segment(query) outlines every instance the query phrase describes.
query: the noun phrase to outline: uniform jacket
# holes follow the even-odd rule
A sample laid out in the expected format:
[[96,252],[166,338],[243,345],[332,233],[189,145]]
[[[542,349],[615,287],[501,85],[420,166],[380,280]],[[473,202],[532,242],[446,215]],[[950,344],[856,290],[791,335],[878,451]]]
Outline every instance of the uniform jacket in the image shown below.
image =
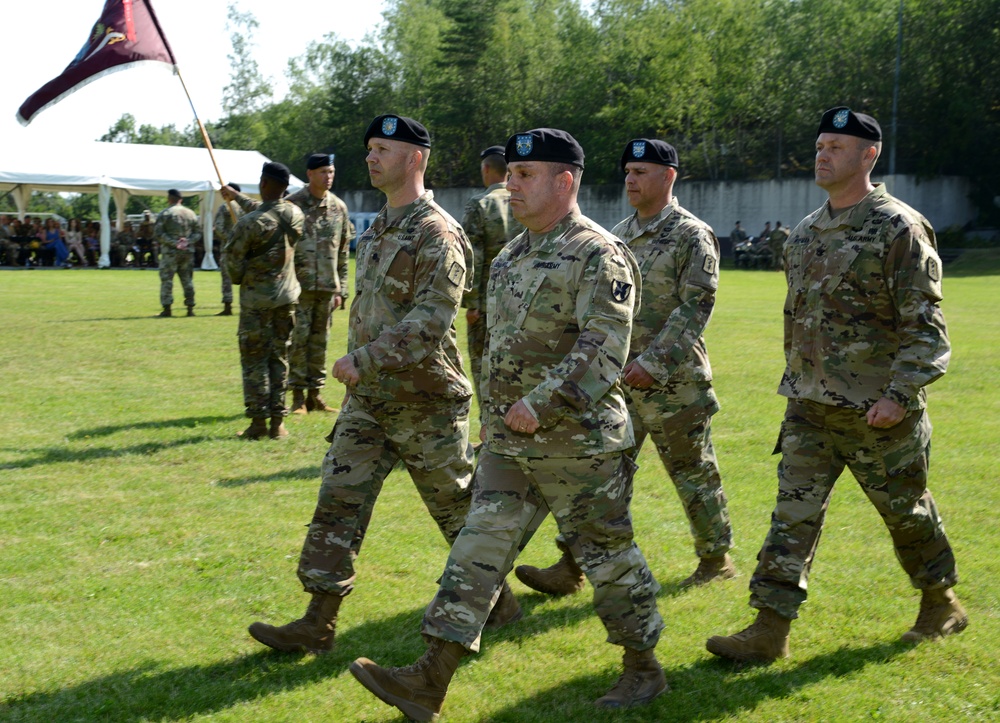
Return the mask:
[[[490,451],[500,455],[534,457],[582,457],[624,450],[634,446],[634,436],[619,377],[628,355],[633,316],[642,287],[635,259],[621,241],[574,209],[552,231],[533,239],[526,230],[503,249],[491,266],[487,300],[488,345],[482,372],[482,416]],[[534,435],[516,434],[504,425],[503,418],[512,405],[522,398],[541,425]]]
[[642,278],[641,307],[633,322],[629,361],[636,360],[662,386],[669,382],[710,381],[712,374],[703,334],[713,311],[719,276],[719,244],[711,228],[680,206],[675,198],[644,227],[640,227],[637,213],[619,223],[613,233],[625,242],[636,258]]
[[[225,202],[217,209],[213,222],[213,231],[219,242],[218,245],[219,249],[224,252],[224,247],[231,237],[232,231],[235,225],[229,209],[232,208],[235,214],[237,221],[244,215],[244,211],[238,202],[234,200],[235,201]],[[260,204],[255,202],[254,207]]]
[[[154,239],[159,243],[160,251],[166,253],[193,253],[194,244],[200,241],[202,235],[199,226],[197,214],[182,205],[178,204],[169,207],[161,212],[157,217],[154,229]],[[187,238],[188,244],[186,251],[178,251],[176,242],[183,237]]]
[[361,379],[353,391],[360,395],[402,402],[430,401],[442,398],[467,399],[473,391],[464,371],[456,340],[454,322],[467,281],[467,270],[474,262],[471,246],[461,226],[433,200],[433,194],[428,190],[411,205],[403,216],[389,223],[387,206],[358,240],[355,295],[350,310],[348,349]]
[[950,345],[941,308],[941,267],[933,230],[925,217],[888,194],[881,183],[851,210],[831,219],[828,203],[807,217],[793,231],[783,250],[788,287],[784,310],[786,368],[778,392],[786,397],[866,410],[883,395],[911,410],[926,406],[925,386],[945,373],[950,357]]
[[503,247],[524,229],[512,215],[509,202],[510,195],[504,182],[489,186],[483,193],[474,195],[466,204],[462,224],[472,246],[475,257],[472,278],[472,288],[465,296],[462,304],[465,308],[482,311],[483,300],[486,296],[490,265]]
[[303,290],[332,292],[348,298],[348,266],[351,240],[355,234],[354,226],[349,219],[347,206],[342,200],[328,190],[322,199],[315,198],[307,186],[287,197],[288,201],[298,206],[305,216],[305,226],[302,238],[295,246],[295,257],[296,273]]
[[[233,282],[241,286],[240,305],[252,309],[270,309],[296,302],[300,294],[300,287],[296,277],[294,265],[294,246],[301,235],[304,223],[303,215],[297,207],[283,199],[263,203],[242,217],[233,229],[232,235],[224,250],[226,264]],[[287,230],[279,223],[279,218],[284,220]]]

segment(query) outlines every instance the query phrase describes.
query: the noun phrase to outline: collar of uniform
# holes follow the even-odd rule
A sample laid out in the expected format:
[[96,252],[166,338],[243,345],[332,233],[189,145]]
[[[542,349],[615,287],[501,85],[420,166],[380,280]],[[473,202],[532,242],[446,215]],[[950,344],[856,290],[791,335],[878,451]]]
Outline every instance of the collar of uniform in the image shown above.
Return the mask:
[[421,211],[433,198],[433,192],[425,189],[424,193],[417,197],[409,206],[409,211],[403,215],[398,217],[390,224],[388,223],[390,216],[388,204],[384,205],[375,222],[381,221],[385,228],[402,228],[407,226],[409,221],[413,216]]
[[861,229],[873,206],[887,193],[885,185],[878,182],[872,190],[848,212],[840,214],[835,218],[831,218],[829,200],[823,205],[821,213],[811,225],[812,228],[819,230],[848,227],[855,229]]
[[647,233],[654,233],[660,230],[672,214],[676,212],[679,207],[677,196],[672,196],[671,201],[643,226],[640,221],[637,210],[633,213],[631,221],[631,231],[633,231],[635,236]]
[[581,215],[581,213],[578,205],[574,205],[570,212],[565,216],[550,230],[531,242],[531,246],[536,249],[541,253],[554,253],[562,245],[560,240],[571,226],[577,222]]
[[485,189],[487,194],[499,189],[506,189],[506,182],[501,182],[492,184]]

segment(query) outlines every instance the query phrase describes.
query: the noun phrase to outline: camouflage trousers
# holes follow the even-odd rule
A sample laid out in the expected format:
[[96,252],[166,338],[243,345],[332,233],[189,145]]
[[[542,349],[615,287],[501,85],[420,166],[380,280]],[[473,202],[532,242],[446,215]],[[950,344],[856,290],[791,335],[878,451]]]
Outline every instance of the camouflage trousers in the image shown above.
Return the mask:
[[468,440],[470,404],[469,399],[448,399],[419,403],[398,403],[351,394],[341,410],[328,440],[331,445],[322,462],[322,481],[315,510],[301,552],[298,575],[306,591],[347,595],[353,590],[356,575],[354,567],[377,499],[384,481],[398,461],[402,460],[426,507],[449,545],[456,539],[466,518],[471,497],[473,454]]
[[778,466],[778,495],[769,533],[758,555],[758,565],[750,581],[751,606],[758,608],[770,607],[784,617],[794,618],[807,596],[807,582],[834,485],[846,465],[879,513],[892,537],[896,557],[917,589],[949,588],[958,581],[955,560],[934,500],[927,486],[931,425],[925,410],[910,411],[899,424],[889,429],[869,428],[863,411],[789,399],[778,443],[782,456]]
[[626,386],[626,400],[635,432],[636,443],[635,452],[636,457],[647,435],[654,442],[661,460],[676,489],[689,523],[696,555],[700,557],[722,556],[733,546],[733,534],[724,490],[711,437],[711,417],[720,409],[711,382],[680,382],[657,388],[642,390]]
[[224,251],[220,247],[218,257],[218,263],[221,279],[221,289],[222,303],[227,304],[232,304],[233,300],[233,287],[226,260]]
[[437,594],[424,613],[422,632],[427,635],[460,643],[473,653],[479,651],[481,631],[522,544],[550,510],[570,551],[594,587],[593,604],[606,629],[608,642],[641,650],[655,647],[663,626],[655,598],[659,587],[633,537],[630,509],[634,464],[624,452],[581,458],[525,458],[500,456],[482,449],[473,486],[473,499],[466,522],[450,552]]
[[484,313],[477,320],[467,326],[467,339],[469,354],[469,367],[474,391],[481,404],[480,390],[482,362],[486,341],[486,319]]
[[194,256],[191,251],[162,251],[159,264],[160,288],[160,303],[164,306],[173,305],[173,278],[175,273],[179,276],[183,290],[185,305],[192,308],[195,304],[195,291],[193,281],[193,262]]
[[238,327],[238,336],[241,360],[246,417],[255,418],[282,417],[287,415],[288,411],[285,401],[288,373],[288,350],[294,323],[294,303],[269,309],[241,308]]
[[293,389],[319,389],[325,385],[327,344],[331,322],[333,292],[303,290],[300,295],[296,312],[296,328],[293,335],[290,359],[290,371],[289,386]]

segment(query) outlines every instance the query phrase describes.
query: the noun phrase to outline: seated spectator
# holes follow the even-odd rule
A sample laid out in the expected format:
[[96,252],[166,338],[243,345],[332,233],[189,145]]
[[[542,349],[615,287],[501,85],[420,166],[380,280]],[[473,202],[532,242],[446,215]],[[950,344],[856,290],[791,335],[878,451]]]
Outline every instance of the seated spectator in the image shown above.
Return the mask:
[[125,220],[122,231],[117,234],[115,242],[112,247],[115,252],[112,260],[115,265],[123,268],[134,264],[138,266],[138,251],[135,247],[136,239],[135,233],[131,222]]
[[100,257],[100,224],[97,222],[90,222],[87,226],[83,234],[83,242],[88,256],[92,261],[92,263],[96,266]]
[[76,254],[82,266],[86,267],[88,265],[87,258],[83,243],[83,235],[79,220],[73,217],[68,223],[67,229],[65,233],[65,240],[69,251]]
[[16,234],[16,228],[7,215],[0,215],[0,254],[2,254],[2,264],[9,266],[18,266],[21,254],[21,247],[15,238]]

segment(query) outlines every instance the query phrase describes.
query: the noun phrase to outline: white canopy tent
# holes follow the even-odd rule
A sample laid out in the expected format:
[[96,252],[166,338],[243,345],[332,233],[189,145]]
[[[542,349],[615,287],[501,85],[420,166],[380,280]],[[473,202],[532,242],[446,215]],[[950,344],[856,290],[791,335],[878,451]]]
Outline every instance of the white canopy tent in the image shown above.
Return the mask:
[[[202,269],[217,269],[212,252],[214,211],[221,203],[218,178],[206,148],[93,142],[88,144],[49,147],[7,146],[0,155],[0,194],[10,191],[20,218],[24,218],[32,191],[94,193],[99,197],[101,233],[99,267],[110,267],[110,199],[114,198],[117,211],[115,227],[121,231],[128,195],[165,195],[169,189],[176,189],[185,195],[199,193],[205,252]],[[215,159],[226,183],[237,182],[247,195],[259,195],[258,185],[262,166],[270,159],[255,151],[216,150]],[[290,192],[303,187],[302,181],[292,175],[289,187]]]

